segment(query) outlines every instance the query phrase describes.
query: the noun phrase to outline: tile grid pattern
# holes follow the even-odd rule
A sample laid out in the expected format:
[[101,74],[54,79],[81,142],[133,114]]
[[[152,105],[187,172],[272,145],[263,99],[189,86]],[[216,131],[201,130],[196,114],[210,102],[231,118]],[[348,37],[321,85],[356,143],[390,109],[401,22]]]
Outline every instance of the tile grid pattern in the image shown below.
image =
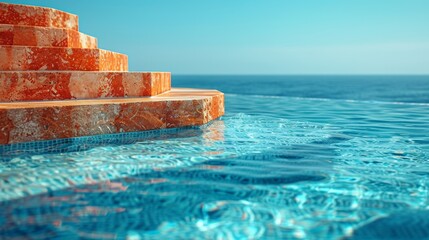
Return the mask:
[[20,156],[27,154],[31,155],[38,154],[48,154],[70,152],[87,150],[97,146],[109,144],[129,144],[149,139],[156,138],[169,137],[182,132],[185,130],[198,130],[201,126],[184,126],[186,127],[176,128],[162,129],[134,132],[109,134],[71,138],[49,140],[18,143],[14,144],[0,145],[0,155],[9,157]]

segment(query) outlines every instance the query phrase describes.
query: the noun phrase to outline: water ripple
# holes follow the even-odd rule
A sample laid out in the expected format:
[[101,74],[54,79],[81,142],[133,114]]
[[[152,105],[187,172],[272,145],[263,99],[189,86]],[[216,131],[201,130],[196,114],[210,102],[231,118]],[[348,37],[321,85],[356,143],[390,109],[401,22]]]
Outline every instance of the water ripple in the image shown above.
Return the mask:
[[[200,129],[188,129],[173,135],[161,135],[122,144],[114,141],[109,144],[93,145],[80,151],[45,154],[23,154],[3,156],[0,165],[0,208],[0,235],[19,238],[32,237],[108,239],[192,239],[367,239],[383,237],[406,239],[423,239],[429,237],[427,222],[429,199],[429,109],[423,105],[372,103],[361,101],[327,101],[287,98],[265,98],[227,95],[228,116]],[[254,115],[236,114],[244,109]]]
[[[217,121],[201,129],[187,130],[189,134],[173,138],[163,139],[156,138],[124,145],[111,145],[95,147],[89,150],[43,155],[26,155],[9,159],[4,154],[0,167],[0,181],[1,191],[0,200],[8,200],[23,196],[36,194],[68,187],[138,174],[157,169],[188,166],[210,160],[221,160],[243,156],[258,155],[273,149],[317,141],[329,137],[329,129],[321,125],[277,119],[261,118],[238,114]],[[297,181],[300,179],[279,180],[275,176],[263,176],[252,178],[237,174],[230,178],[238,183],[269,182],[275,184],[284,181]],[[311,180],[311,177],[298,176],[302,180]],[[202,131],[202,135],[195,135],[192,131]],[[242,126],[237,128],[225,126]],[[210,177],[200,173],[202,177]]]

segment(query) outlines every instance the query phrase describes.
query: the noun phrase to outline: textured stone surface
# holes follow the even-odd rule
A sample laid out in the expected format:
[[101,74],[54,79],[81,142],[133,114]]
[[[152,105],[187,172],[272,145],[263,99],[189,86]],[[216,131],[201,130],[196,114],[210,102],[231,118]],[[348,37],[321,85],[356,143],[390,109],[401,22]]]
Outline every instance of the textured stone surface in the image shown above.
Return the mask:
[[52,101],[0,103],[0,144],[9,144],[23,142],[103,134],[112,133],[138,131],[198,125],[204,124],[224,114],[224,95],[217,91],[209,90],[174,89],[172,91],[154,97],[134,98],[98,99],[90,100]]
[[91,72],[69,71],[8,71],[0,72],[0,102],[17,101],[48,100],[82,99],[97,98],[122,97],[133,97],[152,96],[166,92],[171,89],[171,74],[163,72]]
[[212,90],[171,89],[171,73],[144,72],[140,73],[128,72],[128,59],[126,55],[99,49],[95,38],[78,32],[78,19],[75,15],[47,8],[0,3],[0,144],[10,144],[24,142],[76,137],[111,133],[128,132],[201,125],[224,115],[224,95],[220,92]]
[[3,3],[0,2],[0,24],[26,25],[31,26],[40,26],[47,27],[66,28],[76,30],[78,30],[78,16],[72,14],[57,10],[49,8],[39,7],[34,6],[22,5]]
[[35,47],[13,46],[0,46],[0,71],[9,71],[38,70],[42,71],[49,70],[101,71],[128,71],[128,58],[126,55],[99,49],[64,48],[50,47]]
[[83,48],[97,48],[97,39],[95,38],[71,29],[50,28],[46,27],[23,26],[0,24],[0,45],[9,45],[32,46],[60,47]]

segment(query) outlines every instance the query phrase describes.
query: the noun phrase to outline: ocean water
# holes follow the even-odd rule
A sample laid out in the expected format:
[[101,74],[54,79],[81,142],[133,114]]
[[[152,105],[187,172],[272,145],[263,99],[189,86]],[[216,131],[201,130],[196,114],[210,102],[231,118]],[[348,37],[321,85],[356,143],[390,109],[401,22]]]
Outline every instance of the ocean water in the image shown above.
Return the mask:
[[76,139],[48,144],[0,148],[0,239],[46,238],[61,239],[401,239],[429,239],[429,76],[173,76],[173,87],[216,88],[226,93],[226,115],[220,119],[201,127]]

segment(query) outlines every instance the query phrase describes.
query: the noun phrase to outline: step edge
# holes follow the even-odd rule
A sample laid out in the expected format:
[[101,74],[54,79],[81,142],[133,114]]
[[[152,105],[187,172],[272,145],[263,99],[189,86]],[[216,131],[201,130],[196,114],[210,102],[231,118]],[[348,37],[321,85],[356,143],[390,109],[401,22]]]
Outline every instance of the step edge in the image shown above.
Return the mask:
[[193,89],[193,92],[205,92],[210,95],[197,95],[175,96],[168,96],[168,94],[173,94],[182,90],[187,93],[186,89],[171,88],[171,89],[161,94],[154,96],[136,97],[104,98],[82,99],[76,99],[44,101],[28,101],[6,102],[0,102],[0,111],[4,110],[21,109],[45,108],[60,107],[79,106],[102,105],[110,105],[127,104],[147,102],[178,101],[185,101],[202,100],[210,98],[217,96],[222,96],[225,94],[217,90],[205,89]]
[[67,14],[73,16],[78,17],[78,15],[73,13],[68,12],[51,7],[40,6],[24,4],[19,4],[3,2],[0,2],[0,5],[8,5],[24,7],[35,8],[39,8],[51,11],[56,11]]

